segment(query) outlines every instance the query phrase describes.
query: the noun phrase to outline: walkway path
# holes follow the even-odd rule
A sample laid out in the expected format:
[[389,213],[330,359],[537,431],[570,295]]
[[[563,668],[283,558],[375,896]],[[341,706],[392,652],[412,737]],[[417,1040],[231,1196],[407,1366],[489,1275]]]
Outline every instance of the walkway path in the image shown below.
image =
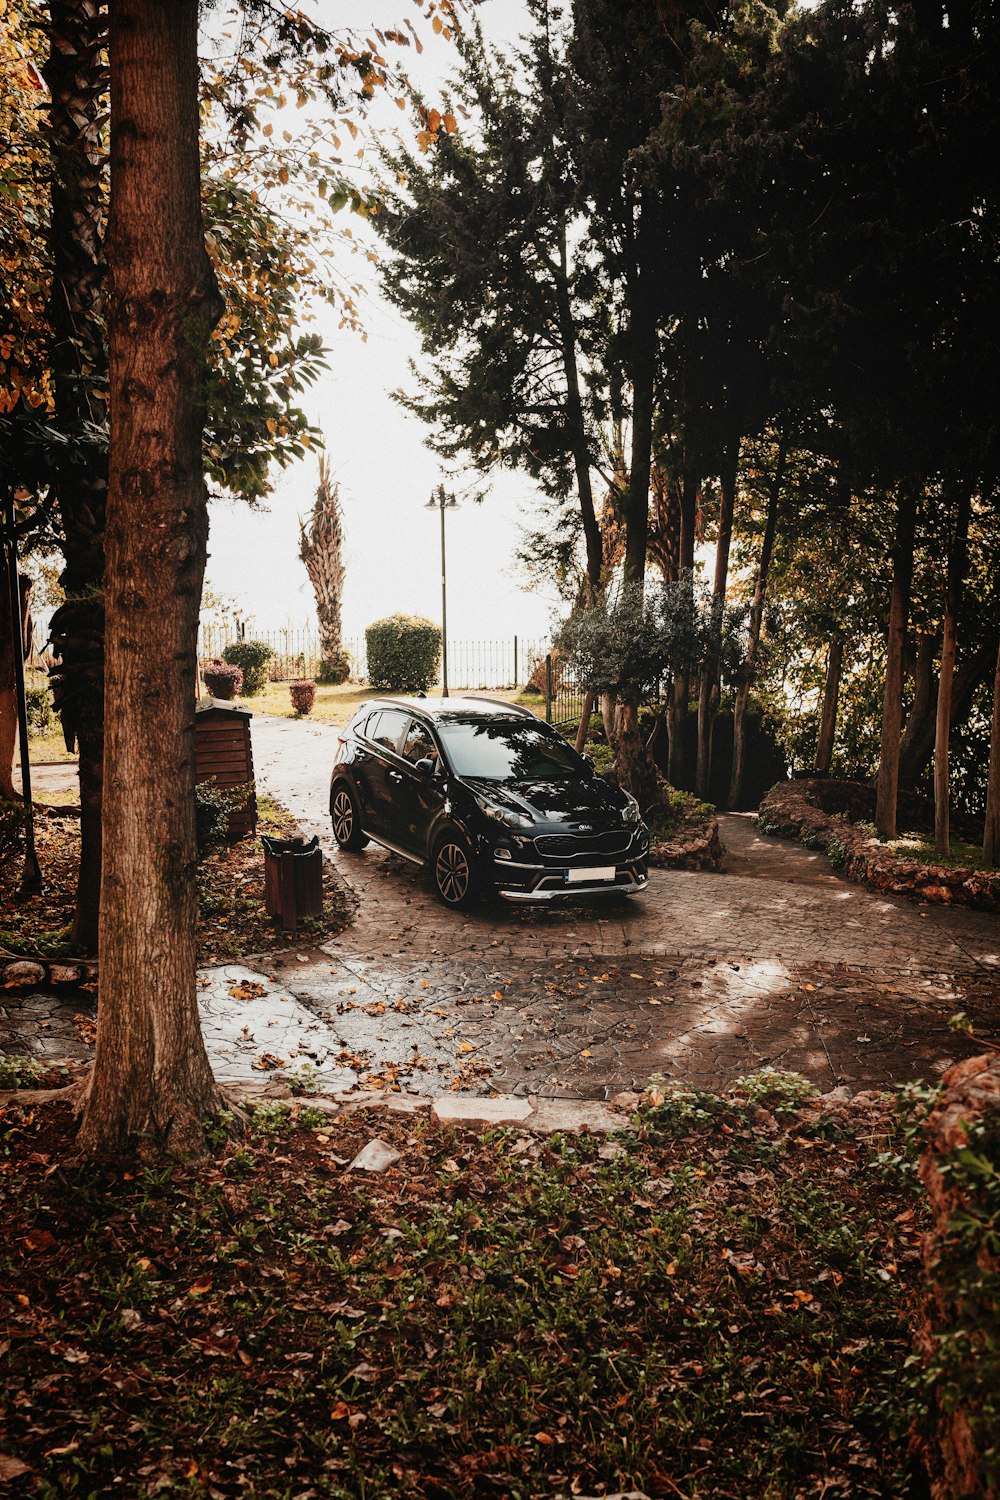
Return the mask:
[[257,715],[253,723],[255,761],[262,781],[310,833],[319,833],[328,856],[357,901],[357,920],[312,963],[286,963],[282,981],[311,1008],[333,1013],[347,1055],[367,1057],[372,1074],[398,1067],[421,1088],[475,1083],[475,1068],[482,1068],[482,1085],[505,1090],[600,1097],[645,1081],[652,1074],[718,1087],[764,1063],[801,1070],[825,1088],[846,1084],[854,1089],[938,1071],[966,1046],[947,1030],[947,1018],[965,1008],[987,1027],[1000,1021],[1000,921],[986,914],[919,907],[851,885],[834,874],[823,855],[760,835],[747,815],[722,818],[728,870],[721,874],[654,871],[646,895],[613,912],[596,904],[554,909],[489,907],[463,916],[447,911],[434,899],[419,871],[373,845],[359,855],[344,855],[329,836],[328,785],[337,732],[327,726]]
[[[207,970],[201,975],[203,1023],[214,1067],[222,1078],[306,1071],[328,1088],[393,1087],[436,1093],[454,1090],[600,1099],[646,1083],[651,1076],[717,1089],[766,1064],[802,1072],[824,1090],[844,1086],[853,1091],[936,1074],[971,1047],[948,1029],[948,1017],[963,1008],[987,1036],[1000,1031],[1000,920],[987,914],[919,906],[849,884],[833,873],[824,855],[759,834],[749,816],[725,816],[721,828],[729,853],[723,874],[654,871],[645,895],[614,910],[596,903],[561,908],[487,907],[468,914],[450,913],[432,897],[419,871],[373,845],[359,855],[343,855],[329,835],[328,785],[338,731],[325,725],[259,715],[251,722],[258,779],[322,844],[357,906],[354,924],[320,949]],[[81,1002],[33,995],[0,1013],[0,1050],[32,1050],[47,1056],[86,1055],[89,1047],[72,1022]]]

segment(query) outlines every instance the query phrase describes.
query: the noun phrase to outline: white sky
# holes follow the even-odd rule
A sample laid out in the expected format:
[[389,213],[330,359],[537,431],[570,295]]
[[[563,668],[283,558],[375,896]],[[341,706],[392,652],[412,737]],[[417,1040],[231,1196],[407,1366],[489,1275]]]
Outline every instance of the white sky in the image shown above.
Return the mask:
[[[347,567],[343,620],[345,640],[357,639],[371,621],[399,610],[440,620],[440,536],[438,515],[423,508],[441,476],[436,458],[423,446],[424,427],[391,400],[391,390],[411,385],[406,360],[419,354],[416,338],[400,315],[379,297],[373,269],[360,256],[344,258],[344,273],[363,279],[371,291],[362,311],[369,339],[337,329],[337,314],[324,308],[316,325],[330,347],[330,367],[301,403],[325,434],[333,475],[339,479],[345,515]],[[448,516],[448,611],[450,639],[544,638],[558,599],[521,589],[513,560],[525,511],[535,501],[534,487],[524,475],[506,474],[497,479],[483,505],[468,504]],[[233,598],[260,630],[316,625],[312,591],[297,555],[298,521],[311,507],[316,481],[316,460],[310,457],[280,475],[266,513],[252,513],[245,505],[213,504],[207,580],[213,591]],[[315,13],[330,26],[391,27],[409,13],[425,45],[424,55],[403,54],[410,73],[432,103],[454,63],[454,47],[434,35],[412,0],[316,0]],[[500,42],[514,42],[525,25],[522,0],[484,0],[478,11],[488,36]],[[408,118],[387,102],[376,118],[401,127]],[[350,225],[357,235],[363,222],[351,215]]]

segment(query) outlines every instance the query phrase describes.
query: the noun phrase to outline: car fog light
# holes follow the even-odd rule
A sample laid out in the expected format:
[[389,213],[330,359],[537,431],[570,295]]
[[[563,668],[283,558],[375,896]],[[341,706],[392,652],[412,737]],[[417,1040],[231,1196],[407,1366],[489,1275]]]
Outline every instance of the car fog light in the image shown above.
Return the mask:
[[496,848],[494,852],[496,859],[510,861],[512,857],[510,850],[503,848]]

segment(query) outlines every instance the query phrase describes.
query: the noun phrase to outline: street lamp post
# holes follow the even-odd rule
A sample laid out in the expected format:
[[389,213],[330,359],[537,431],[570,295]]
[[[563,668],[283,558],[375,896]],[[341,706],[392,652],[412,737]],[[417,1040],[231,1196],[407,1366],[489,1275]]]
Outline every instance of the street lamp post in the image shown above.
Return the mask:
[[442,697],[449,697],[448,674],[447,637],[446,549],[445,512],[458,509],[458,503],[453,496],[448,495],[443,485],[439,485],[424,508],[440,510],[441,548],[442,620],[442,674],[443,680]]

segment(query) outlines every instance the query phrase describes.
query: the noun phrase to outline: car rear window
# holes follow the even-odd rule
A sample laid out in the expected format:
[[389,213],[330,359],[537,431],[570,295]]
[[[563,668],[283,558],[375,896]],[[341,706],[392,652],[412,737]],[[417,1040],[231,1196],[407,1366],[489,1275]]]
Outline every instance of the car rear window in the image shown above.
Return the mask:
[[501,721],[492,720],[442,723],[439,732],[455,773],[459,775],[499,781],[514,780],[522,781],[564,779],[589,775],[588,767],[561,738],[527,721]]
[[396,752],[407,716],[400,712],[392,710],[380,710],[369,719],[365,731],[366,737],[385,749]]

